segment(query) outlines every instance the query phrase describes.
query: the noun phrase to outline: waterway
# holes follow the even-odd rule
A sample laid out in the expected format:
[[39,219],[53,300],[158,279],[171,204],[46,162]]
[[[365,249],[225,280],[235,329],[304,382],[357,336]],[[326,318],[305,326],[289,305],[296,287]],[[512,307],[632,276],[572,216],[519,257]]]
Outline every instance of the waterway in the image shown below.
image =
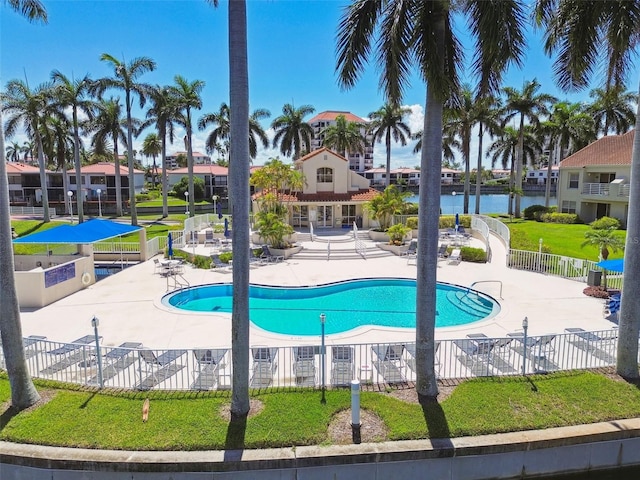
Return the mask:
[[[480,214],[501,213],[508,213],[509,194],[482,194],[480,197]],[[441,195],[440,206],[443,215],[449,215],[457,213],[463,213],[464,195],[459,193],[455,195]],[[521,197],[521,210],[531,205],[545,205],[545,195],[525,195]],[[475,212],[475,195],[470,195],[469,206],[469,213]],[[409,202],[418,203],[419,199],[419,195],[413,195],[406,200]],[[557,198],[553,195],[550,199],[550,206],[557,206]]]

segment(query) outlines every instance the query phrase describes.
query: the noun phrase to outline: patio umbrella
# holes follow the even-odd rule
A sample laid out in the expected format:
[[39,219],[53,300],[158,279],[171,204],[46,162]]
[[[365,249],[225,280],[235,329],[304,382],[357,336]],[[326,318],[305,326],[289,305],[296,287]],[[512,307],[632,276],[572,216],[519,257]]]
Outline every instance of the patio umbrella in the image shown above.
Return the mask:
[[597,263],[596,265],[606,270],[618,272],[623,272],[624,263],[624,259],[613,259],[611,260],[605,260]]
[[455,230],[457,231],[459,227],[459,215],[457,212],[455,215]]
[[169,232],[168,235],[168,254],[169,258],[172,258],[173,254],[173,241],[171,232]]
[[223,216],[222,211],[222,207],[221,203],[217,203],[216,209],[217,211],[218,217],[220,220]]
[[224,220],[224,234],[225,238],[228,238],[230,236],[230,232],[228,226],[228,220],[226,217]]

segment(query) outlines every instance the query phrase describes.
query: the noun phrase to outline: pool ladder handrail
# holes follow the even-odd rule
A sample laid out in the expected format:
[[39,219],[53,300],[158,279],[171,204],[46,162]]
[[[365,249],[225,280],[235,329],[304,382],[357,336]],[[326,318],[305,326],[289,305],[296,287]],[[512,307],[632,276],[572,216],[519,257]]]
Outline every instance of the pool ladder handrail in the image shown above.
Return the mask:
[[503,301],[502,292],[503,285],[502,281],[498,280],[484,280],[480,281],[476,281],[471,284],[467,290],[467,294],[476,284],[483,283],[499,283],[500,285],[500,289],[499,298]]

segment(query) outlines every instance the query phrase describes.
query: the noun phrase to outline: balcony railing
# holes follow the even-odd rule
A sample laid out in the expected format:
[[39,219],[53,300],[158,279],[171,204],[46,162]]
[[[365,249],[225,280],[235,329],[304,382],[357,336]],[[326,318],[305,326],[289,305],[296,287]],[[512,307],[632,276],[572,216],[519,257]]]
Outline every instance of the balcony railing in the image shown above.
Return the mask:
[[582,190],[582,194],[584,195],[609,196],[609,183],[584,183]]

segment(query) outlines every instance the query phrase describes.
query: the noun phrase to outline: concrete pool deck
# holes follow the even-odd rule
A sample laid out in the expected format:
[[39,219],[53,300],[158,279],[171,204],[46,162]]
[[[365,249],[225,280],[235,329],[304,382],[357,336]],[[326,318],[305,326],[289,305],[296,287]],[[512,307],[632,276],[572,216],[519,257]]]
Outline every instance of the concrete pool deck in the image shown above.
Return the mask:
[[[227,347],[231,345],[231,324],[229,315],[181,311],[163,306],[160,299],[168,291],[168,279],[154,273],[155,263],[150,260],[119,272],[83,290],[40,309],[21,312],[23,335],[43,335],[54,341],[69,342],[92,332],[90,321],[95,314],[100,320],[100,332],[105,346],[115,346],[127,341],[142,342],[146,347],[155,349],[168,348]],[[462,338],[469,333],[484,333],[489,336],[498,337],[520,330],[523,318],[528,316],[530,336],[562,332],[568,327],[581,327],[587,330],[603,330],[613,327],[613,323],[603,318],[603,300],[583,295],[584,283],[541,274],[506,268],[506,249],[499,239],[491,237],[492,260],[485,264],[466,263],[450,264],[445,260],[438,262],[437,280],[467,287],[476,282],[475,288],[495,298],[502,306],[497,316],[465,326],[437,328],[436,339]],[[406,257],[391,256],[363,259],[298,259],[294,256],[288,260],[251,269],[249,278],[252,283],[271,285],[315,285],[355,278],[380,277],[416,278],[416,266],[407,262]],[[413,330],[381,327],[362,327],[348,332],[327,336],[327,343],[370,342],[414,339]],[[273,334],[251,326],[251,345],[283,346],[317,342],[317,337],[301,337]],[[198,269],[186,266],[184,276],[191,286],[231,281],[232,273]],[[209,248],[199,245],[196,253],[209,255]],[[352,244],[341,247],[337,245],[331,248],[354,248]],[[319,322],[314,314],[309,322]]]

